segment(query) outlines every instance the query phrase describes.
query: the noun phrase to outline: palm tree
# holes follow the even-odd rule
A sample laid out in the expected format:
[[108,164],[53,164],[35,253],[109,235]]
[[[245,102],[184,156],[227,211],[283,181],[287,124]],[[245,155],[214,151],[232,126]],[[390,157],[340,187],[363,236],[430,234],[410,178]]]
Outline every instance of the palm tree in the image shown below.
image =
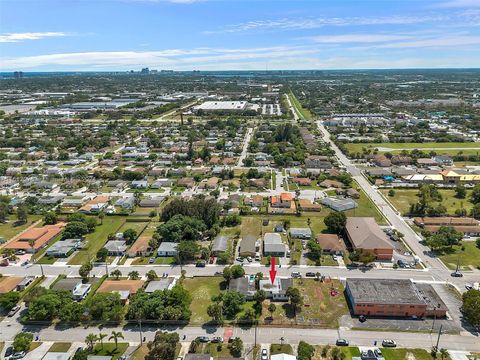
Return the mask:
[[98,338],[98,339],[101,343],[101,347],[102,349],[104,348],[103,339],[107,337],[108,335],[109,334],[99,333]]
[[122,276],[122,275],[121,271],[118,269],[116,269],[112,271],[110,275],[112,275],[116,280],[120,279],[118,278]]
[[150,281],[155,280],[157,277],[157,275],[155,271],[153,270],[149,270],[146,274],[147,279]]
[[35,245],[35,241],[36,243],[35,239],[30,239],[29,238],[28,243],[31,249],[33,254],[35,253],[35,248],[34,250]]
[[138,280],[139,278],[139,272],[137,271],[132,271],[127,275],[129,276],[131,280]]
[[118,340],[119,338],[124,339],[122,332],[120,332],[112,331],[111,336],[110,335],[109,340],[111,340],[113,339],[115,343],[115,349],[118,349]]
[[443,348],[442,347],[439,351],[441,356],[441,359],[443,360],[450,355],[449,354],[449,353],[447,349]]
[[87,335],[85,339],[85,343],[87,344],[88,349],[93,350],[94,345],[98,340],[98,339],[97,335],[91,333]]
[[101,211],[98,216],[101,222],[101,225],[103,225],[103,221],[105,216],[105,213],[102,211]]

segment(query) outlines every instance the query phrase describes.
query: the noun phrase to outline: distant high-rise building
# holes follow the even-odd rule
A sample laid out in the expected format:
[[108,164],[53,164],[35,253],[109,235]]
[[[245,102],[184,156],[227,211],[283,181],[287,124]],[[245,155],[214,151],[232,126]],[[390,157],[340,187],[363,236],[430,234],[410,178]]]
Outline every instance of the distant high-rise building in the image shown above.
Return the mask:
[[13,75],[14,75],[14,78],[23,78],[23,72],[21,71],[15,71]]
[[141,70],[141,74],[149,74],[150,72],[149,68],[147,66],[146,68],[142,68]]

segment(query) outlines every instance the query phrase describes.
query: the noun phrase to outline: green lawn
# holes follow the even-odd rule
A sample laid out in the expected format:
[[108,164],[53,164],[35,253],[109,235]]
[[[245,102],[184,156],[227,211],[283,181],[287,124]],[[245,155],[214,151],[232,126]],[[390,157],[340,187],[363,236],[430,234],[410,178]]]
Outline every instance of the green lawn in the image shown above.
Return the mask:
[[70,348],[72,344],[73,343],[67,342],[55,342],[50,348],[48,351],[49,352],[67,352]]
[[[175,264],[176,262],[176,258],[174,257],[156,257],[155,260],[154,264],[171,265]],[[148,265],[150,257],[142,257],[135,259],[132,263],[132,265]]]
[[224,281],[223,277],[196,277],[192,278],[188,278],[183,281],[183,285],[190,293],[193,300],[190,306],[190,308],[192,315],[189,323],[194,325],[203,324],[211,320],[207,313],[207,309],[211,302],[212,296],[217,295],[221,292],[220,284]]
[[306,120],[312,119],[313,117],[310,111],[302,106],[302,105],[296,97],[291,91],[289,95],[289,96],[293,106],[300,118]]
[[[472,142],[460,142],[438,143],[432,142],[434,143],[352,143],[346,144],[347,149],[351,152],[362,152],[362,148],[371,149],[379,148],[384,148],[397,149],[397,151],[401,151],[402,149],[406,149],[410,150],[417,149],[421,150],[425,148],[451,149],[452,148],[478,148],[478,151],[480,151],[480,147],[478,143]],[[444,150],[435,150],[437,153],[441,151],[443,154]],[[459,151],[460,150],[455,150],[455,153]],[[466,153],[467,149],[463,152]]]
[[[139,346],[138,347],[131,355],[131,360],[144,360],[149,351],[147,345],[144,343],[143,345]],[[173,358],[177,358],[177,357],[180,352],[181,348],[181,344],[177,344],[175,357]]]
[[372,201],[359,187],[355,182],[354,188],[358,190],[360,194],[360,198],[355,200],[359,206],[356,208],[351,210],[345,211],[346,216],[363,217],[374,217],[377,223],[382,225],[387,224],[385,219],[379,210]]
[[224,358],[228,358],[232,356],[229,349],[228,344],[204,343],[205,344],[201,344],[197,353],[210,354],[213,358],[215,360],[219,359],[220,357]]
[[[343,315],[348,314],[348,307],[343,292],[344,288],[338,280],[326,283],[322,283],[313,279],[294,279],[294,286],[298,288],[303,296],[304,305],[297,313],[297,319],[295,320],[293,310],[288,303],[275,303],[276,309],[273,315],[273,320],[268,310],[269,301],[264,301],[263,306],[262,315],[260,320],[266,323],[274,325],[291,325],[300,324],[315,325],[327,328],[338,328],[338,319]],[[338,293],[336,296],[331,296],[330,291],[332,287],[336,289]]]
[[283,353],[292,355],[294,354],[292,346],[289,344],[271,344],[270,347],[270,355],[282,354]]
[[[389,189],[381,189],[381,191],[384,195],[400,213],[404,215],[408,214],[411,204],[417,203],[419,199],[417,195],[419,191],[418,189],[394,189],[395,193],[393,197],[388,196]],[[438,189],[443,199],[441,204],[447,208],[447,213],[450,215],[454,215],[456,209],[465,208],[469,212],[474,205],[467,200],[470,198],[471,190],[467,190],[467,194],[465,199],[459,199],[455,197],[455,191],[450,189]],[[432,203],[433,207],[439,205],[439,203]]]
[[16,220],[16,216],[9,216],[8,223],[0,223],[0,237],[2,237],[6,240],[8,240],[19,234],[38,220],[41,219],[41,215],[29,215],[27,223],[17,226],[15,224]]
[[134,221],[128,222],[126,221],[118,231],[121,232],[123,232],[128,229],[132,229],[136,231],[137,235],[140,235],[146,228],[148,224],[148,222],[132,222]]
[[84,248],[80,249],[69,262],[70,265],[77,265],[82,264],[94,258],[96,254],[104,245],[107,241],[108,235],[112,233],[116,233],[125,221],[125,217],[121,216],[106,216],[103,220],[103,225],[98,225],[93,233],[87,235]]
[[112,356],[112,360],[117,360],[127,349],[129,347],[129,343],[118,342],[118,348],[115,348],[115,343],[104,343],[103,345],[103,349],[101,344],[96,344],[93,350],[93,354],[95,355],[104,356]]
[[[313,360],[332,360],[332,349],[337,348],[343,353],[345,354],[345,356],[344,360],[351,360],[353,356],[354,357],[360,357],[360,351],[358,347],[339,347],[327,345],[328,346],[316,346],[315,349],[315,353],[312,359]],[[324,353],[324,351],[326,356],[322,358],[322,353]]]
[[[451,253],[444,253],[439,256],[440,258],[445,264],[449,269],[455,269],[458,261],[461,269],[468,269],[472,266],[480,269],[480,249],[476,247],[475,241],[464,241],[458,246],[453,246]],[[464,250],[461,250],[463,246]]]
[[[382,348],[381,350],[385,360],[406,360],[413,356],[417,360],[433,360],[433,359],[429,352],[423,349],[414,349],[394,348],[396,349],[388,348]],[[440,356],[437,357],[440,359]]]

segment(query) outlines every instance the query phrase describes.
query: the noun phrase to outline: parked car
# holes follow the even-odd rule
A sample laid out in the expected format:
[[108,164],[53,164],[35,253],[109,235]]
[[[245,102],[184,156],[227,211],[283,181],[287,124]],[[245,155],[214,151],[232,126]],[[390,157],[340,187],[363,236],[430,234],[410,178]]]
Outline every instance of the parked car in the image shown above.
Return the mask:
[[452,275],[450,276],[455,277],[463,277],[463,274],[457,271],[454,272],[450,274]]
[[209,337],[205,336],[199,336],[195,339],[198,340],[200,342],[206,343],[209,342]]
[[344,339],[337,339],[336,342],[336,346],[348,346],[349,344],[348,340]]
[[204,261],[199,261],[196,263],[196,267],[204,267],[206,266],[206,262]]
[[362,323],[366,321],[367,319],[365,315],[360,315],[359,317],[359,321]]
[[213,337],[211,341],[213,343],[223,343],[224,339],[223,341],[223,337],[216,336],[218,337]]
[[149,264],[153,264],[155,262],[155,258],[153,257],[152,256],[149,260]]
[[313,272],[306,272],[305,276],[308,277],[314,277],[317,275]]
[[14,306],[8,313],[8,317],[12,317],[20,310],[20,306],[18,305]]
[[396,342],[393,340],[388,339],[384,339],[382,342],[382,346],[385,347],[389,347],[393,348],[396,347]]
[[26,352],[24,351],[20,351],[22,352],[17,352],[13,354],[10,358],[10,360],[14,360],[21,359],[26,355]]
[[236,260],[236,261],[241,262],[245,261],[243,260],[245,259],[241,257],[237,257]]
[[14,347],[10,346],[8,348],[7,346],[5,353],[5,357],[8,357],[12,355],[13,353],[13,348]]
[[250,264],[253,260],[249,255],[247,258],[247,260]]
[[374,351],[375,356],[378,358],[384,357],[383,356],[383,355],[380,349],[378,348],[377,347]]
[[261,360],[268,360],[268,354],[266,349],[262,349],[261,356]]
[[291,275],[292,278],[301,278],[301,273],[299,272],[292,272]]

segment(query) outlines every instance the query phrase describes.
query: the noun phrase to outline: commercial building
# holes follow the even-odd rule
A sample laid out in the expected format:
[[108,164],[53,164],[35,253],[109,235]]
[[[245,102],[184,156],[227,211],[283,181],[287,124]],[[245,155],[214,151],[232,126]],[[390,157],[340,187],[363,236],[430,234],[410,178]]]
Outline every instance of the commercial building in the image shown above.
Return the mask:
[[395,317],[411,317],[422,318],[429,316],[446,317],[447,308],[430,285],[426,284],[415,284],[411,280],[395,279],[347,279],[346,286],[346,296],[355,315]]
[[346,223],[345,229],[347,238],[351,244],[354,250],[358,250],[362,252],[367,252],[373,254],[377,260],[386,260],[391,261],[393,254],[393,247],[390,243],[386,235],[372,217],[348,217]]

